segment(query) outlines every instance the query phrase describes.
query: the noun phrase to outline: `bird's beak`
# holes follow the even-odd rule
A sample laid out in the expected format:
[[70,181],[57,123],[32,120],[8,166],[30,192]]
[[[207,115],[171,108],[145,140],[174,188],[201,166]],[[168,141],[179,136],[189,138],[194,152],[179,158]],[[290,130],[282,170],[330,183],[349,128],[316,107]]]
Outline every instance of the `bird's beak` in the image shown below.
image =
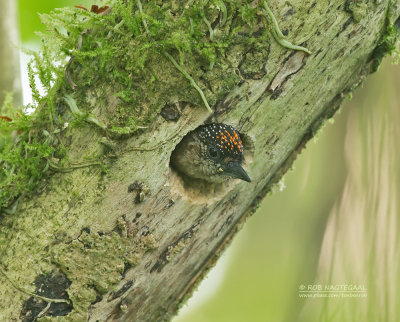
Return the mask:
[[239,162],[231,162],[223,169],[225,173],[226,174],[239,179],[243,180],[247,182],[251,182],[251,180],[250,178]]

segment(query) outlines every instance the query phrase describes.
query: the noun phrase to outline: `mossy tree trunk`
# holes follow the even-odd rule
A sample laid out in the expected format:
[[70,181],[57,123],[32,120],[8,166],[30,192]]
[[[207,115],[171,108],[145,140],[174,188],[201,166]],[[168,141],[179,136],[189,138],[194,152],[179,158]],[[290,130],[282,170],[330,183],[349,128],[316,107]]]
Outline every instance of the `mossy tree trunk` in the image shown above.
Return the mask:
[[[251,184],[235,180],[219,186],[206,185],[199,182],[186,182],[168,166],[170,155],[183,136],[210,118],[196,92],[187,86],[188,82],[165,57],[161,56],[153,65],[158,81],[168,88],[187,91],[187,99],[176,102],[181,111],[175,110],[180,116],[167,121],[159,114],[152,124],[139,134],[121,139],[105,139],[102,129],[87,124],[68,130],[63,139],[68,144],[70,160],[79,160],[82,155],[104,155],[106,146],[107,174],[95,166],[54,174],[32,196],[20,199],[16,214],[2,216],[0,235],[1,257],[0,320],[29,319],[84,321],[157,321],[170,319],[210,268],[244,222],[256,209],[261,200],[283,176],[307,142],[339,108],[341,104],[372,70],[386,50],[389,1],[357,1],[326,0],[322,1],[267,1],[288,39],[311,50],[312,55],[283,48],[270,37],[246,46],[239,42],[230,46],[225,58],[227,67],[216,66],[211,70],[201,70],[196,60],[188,69],[206,94],[214,111],[213,120],[233,125],[242,133],[246,150],[245,166],[252,180]],[[104,122],[120,113],[114,96],[110,94],[106,108],[92,108],[96,118]],[[30,296],[27,292],[34,293],[50,298],[69,299],[71,303],[52,303],[48,308],[46,301]],[[392,3],[390,14],[394,21],[400,13],[398,3]],[[213,94],[226,86],[230,91],[220,97]],[[166,104],[162,114],[166,114],[177,107]],[[92,96],[87,101],[93,106],[99,103]],[[166,90],[164,102],[173,101]],[[227,26],[236,18],[228,15]]]

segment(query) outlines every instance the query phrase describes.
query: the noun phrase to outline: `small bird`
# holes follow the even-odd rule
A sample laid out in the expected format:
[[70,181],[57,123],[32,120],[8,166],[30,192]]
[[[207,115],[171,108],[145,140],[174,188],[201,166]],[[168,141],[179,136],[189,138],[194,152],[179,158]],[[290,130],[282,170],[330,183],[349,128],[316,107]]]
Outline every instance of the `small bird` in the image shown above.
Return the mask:
[[211,123],[199,127],[184,137],[173,152],[171,159],[171,163],[174,169],[183,174],[191,178],[199,179],[214,183],[221,183],[232,178],[237,178],[248,182],[252,182],[250,178],[243,168],[242,165],[244,149],[239,133],[232,126],[220,123]]

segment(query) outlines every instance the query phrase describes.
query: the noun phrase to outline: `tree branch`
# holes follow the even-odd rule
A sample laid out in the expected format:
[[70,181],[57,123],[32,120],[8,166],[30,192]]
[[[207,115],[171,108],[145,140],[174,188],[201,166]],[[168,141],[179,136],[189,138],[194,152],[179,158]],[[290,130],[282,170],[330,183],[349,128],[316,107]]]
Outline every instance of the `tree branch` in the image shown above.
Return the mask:
[[[68,143],[69,159],[78,160],[85,156],[97,156],[107,167],[107,173],[96,167],[79,169],[66,173],[57,173],[50,177],[33,196],[21,198],[16,215],[3,216],[0,228],[1,262],[7,277],[27,289],[44,274],[56,271],[71,283],[65,290],[73,306],[62,315],[71,320],[107,321],[163,321],[172,317],[246,220],[256,209],[262,199],[283,176],[307,142],[338,109],[344,97],[353,91],[371,71],[371,67],[377,59],[376,50],[387,31],[388,2],[369,3],[362,19],[356,24],[341,1],[317,2],[311,5],[302,1],[294,1],[292,9],[279,2],[268,1],[271,11],[283,13],[278,17],[281,29],[288,32],[287,38],[293,43],[305,45],[314,54],[287,50],[265,35],[266,25],[258,20],[255,30],[245,36],[236,29],[239,18],[228,14],[224,26],[232,38],[224,57],[224,64],[215,64],[212,70],[205,70],[201,56],[192,55],[184,65],[191,68],[187,71],[202,89],[214,111],[212,120],[233,125],[241,132],[245,149],[245,167],[252,179],[251,184],[234,180],[222,185],[211,185],[193,180],[189,182],[169,167],[170,156],[175,147],[187,133],[211,118],[195,91],[187,85],[187,79],[161,54],[152,61],[151,72],[159,84],[163,84],[161,109],[174,102],[181,107],[180,118],[167,122],[160,114],[139,135],[120,138],[106,137],[104,130],[85,122],[80,126],[66,129],[62,140]],[[94,108],[87,112],[106,126],[115,115],[121,117],[113,86],[103,85],[85,92],[86,104]],[[14,292],[13,287],[4,282],[0,292],[4,309],[0,309],[0,319],[8,320],[22,317],[21,306],[27,307],[27,298]],[[102,91],[109,93],[106,106],[101,105],[93,94]],[[83,81],[81,68],[78,73],[71,69],[76,85]],[[207,12],[207,20],[218,24],[218,13]],[[146,25],[151,33],[156,22],[146,15]],[[220,30],[213,28],[213,43],[219,40]],[[396,19],[400,12],[398,7],[393,5],[391,15]],[[39,312],[50,319],[52,315],[44,306]],[[255,40],[250,44],[242,40],[250,37]],[[54,99],[63,102],[64,93]],[[147,14],[144,3],[141,16]],[[132,110],[145,107],[141,106],[131,106]]]

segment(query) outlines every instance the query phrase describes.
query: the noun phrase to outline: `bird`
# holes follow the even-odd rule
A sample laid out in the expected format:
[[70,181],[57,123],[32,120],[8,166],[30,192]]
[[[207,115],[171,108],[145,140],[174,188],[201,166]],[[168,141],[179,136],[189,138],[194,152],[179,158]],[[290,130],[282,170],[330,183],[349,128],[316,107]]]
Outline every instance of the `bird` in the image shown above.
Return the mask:
[[235,128],[230,125],[219,123],[211,123],[200,126],[193,131],[187,134],[176,147],[171,156],[171,165],[177,172],[191,178],[198,179],[212,183],[222,183],[230,179],[235,178],[248,182],[252,181],[242,166],[244,155],[244,147],[239,133]]

